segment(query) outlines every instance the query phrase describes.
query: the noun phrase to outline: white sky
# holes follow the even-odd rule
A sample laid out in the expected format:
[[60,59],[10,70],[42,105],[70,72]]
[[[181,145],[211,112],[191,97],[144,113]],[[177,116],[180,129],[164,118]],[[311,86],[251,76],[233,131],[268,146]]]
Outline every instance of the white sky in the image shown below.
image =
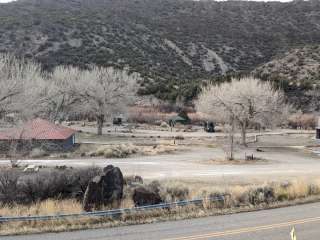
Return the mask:
[[[287,2],[292,0],[254,0],[255,1],[276,1]],[[14,1],[12,0],[0,0],[0,3],[4,3]],[[253,0],[249,0],[249,1],[253,1]]]

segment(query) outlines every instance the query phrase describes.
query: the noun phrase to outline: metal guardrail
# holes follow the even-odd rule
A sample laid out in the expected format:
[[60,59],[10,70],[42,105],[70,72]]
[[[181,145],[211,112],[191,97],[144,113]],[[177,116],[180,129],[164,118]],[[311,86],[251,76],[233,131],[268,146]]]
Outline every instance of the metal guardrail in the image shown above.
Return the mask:
[[206,202],[212,202],[225,201],[227,195],[222,195],[215,197],[198,199],[190,200],[179,201],[170,203],[165,203],[153,205],[144,206],[131,208],[117,209],[113,210],[101,211],[87,212],[71,214],[59,214],[55,215],[35,216],[27,216],[5,217],[0,217],[0,223],[11,222],[39,221],[43,221],[56,220],[70,218],[93,217],[117,217],[123,214],[127,214],[144,211],[160,209],[168,209],[174,207],[178,207],[192,205],[200,205]]

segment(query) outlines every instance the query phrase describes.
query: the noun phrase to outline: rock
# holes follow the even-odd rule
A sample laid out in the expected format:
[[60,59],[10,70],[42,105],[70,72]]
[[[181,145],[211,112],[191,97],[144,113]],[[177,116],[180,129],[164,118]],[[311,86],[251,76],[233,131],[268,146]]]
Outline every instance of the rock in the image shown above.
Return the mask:
[[104,205],[112,205],[116,204],[119,208],[121,200],[123,196],[123,191],[124,181],[122,173],[120,169],[111,165],[109,165],[103,169],[103,174],[99,176],[94,177],[89,183],[85,192],[83,200],[83,209],[86,211],[90,211],[94,208],[99,208]]
[[137,176],[134,177],[135,181],[136,182],[142,184],[143,184],[143,178],[140,176],[135,175]]
[[134,190],[133,196],[133,200],[135,204],[136,207],[141,206],[153,205],[162,203],[162,200],[160,196],[157,192],[147,189],[143,187],[139,187]]

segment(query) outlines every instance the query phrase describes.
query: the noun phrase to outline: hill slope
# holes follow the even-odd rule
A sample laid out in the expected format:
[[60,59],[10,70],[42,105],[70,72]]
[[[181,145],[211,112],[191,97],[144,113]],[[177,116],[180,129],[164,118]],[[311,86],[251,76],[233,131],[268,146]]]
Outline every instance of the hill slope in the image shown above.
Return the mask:
[[320,45],[309,45],[299,48],[295,48],[283,54],[276,57],[270,61],[256,68],[252,73],[261,79],[274,81],[279,86],[284,89],[291,102],[298,108],[301,108],[305,110],[310,110],[308,105],[315,100],[314,97],[317,96],[317,105],[318,105],[320,84]]
[[313,45],[311,46],[305,46],[301,48],[296,48],[291,50],[284,54],[280,57],[275,58],[269,62],[262,65],[255,69],[254,73],[271,78],[281,80],[286,80],[292,85],[294,84],[299,85],[308,84],[306,85],[316,84],[320,84],[320,45]]
[[215,2],[180,0],[21,0],[7,4],[0,4],[0,51],[10,52],[40,61],[46,70],[60,64],[71,64],[84,67],[92,63],[106,66],[127,67],[142,74],[145,79],[141,93],[152,93],[161,98],[175,100],[180,94],[189,99],[197,93],[197,80],[232,72],[248,72],[260,65],[269,61],[278,54],[289,50],[294,47],[307,44],[320,44],[320,1],[283,3],[271,2]]

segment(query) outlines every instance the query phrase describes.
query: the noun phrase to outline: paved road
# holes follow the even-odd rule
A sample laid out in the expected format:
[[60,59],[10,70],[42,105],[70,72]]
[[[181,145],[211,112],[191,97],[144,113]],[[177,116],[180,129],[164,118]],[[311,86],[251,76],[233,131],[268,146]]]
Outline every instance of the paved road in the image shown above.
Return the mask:
[[11,240],[40,240],[44,239],[49,240],[145,240],[196,240],[205,239],[234,240],[283,240],[290,239],[289,233],[293,226],[296,228],[296,232],[299,240],[319,240],[320,232],[320,203],[314,203],[305,205],[255,212],[211,217],[170,222],[165,222],[146,225],[140,225],[105,229],[93,230],[79,231],[67,233],[32,235],[27,236],[7,237],[4,239]]

